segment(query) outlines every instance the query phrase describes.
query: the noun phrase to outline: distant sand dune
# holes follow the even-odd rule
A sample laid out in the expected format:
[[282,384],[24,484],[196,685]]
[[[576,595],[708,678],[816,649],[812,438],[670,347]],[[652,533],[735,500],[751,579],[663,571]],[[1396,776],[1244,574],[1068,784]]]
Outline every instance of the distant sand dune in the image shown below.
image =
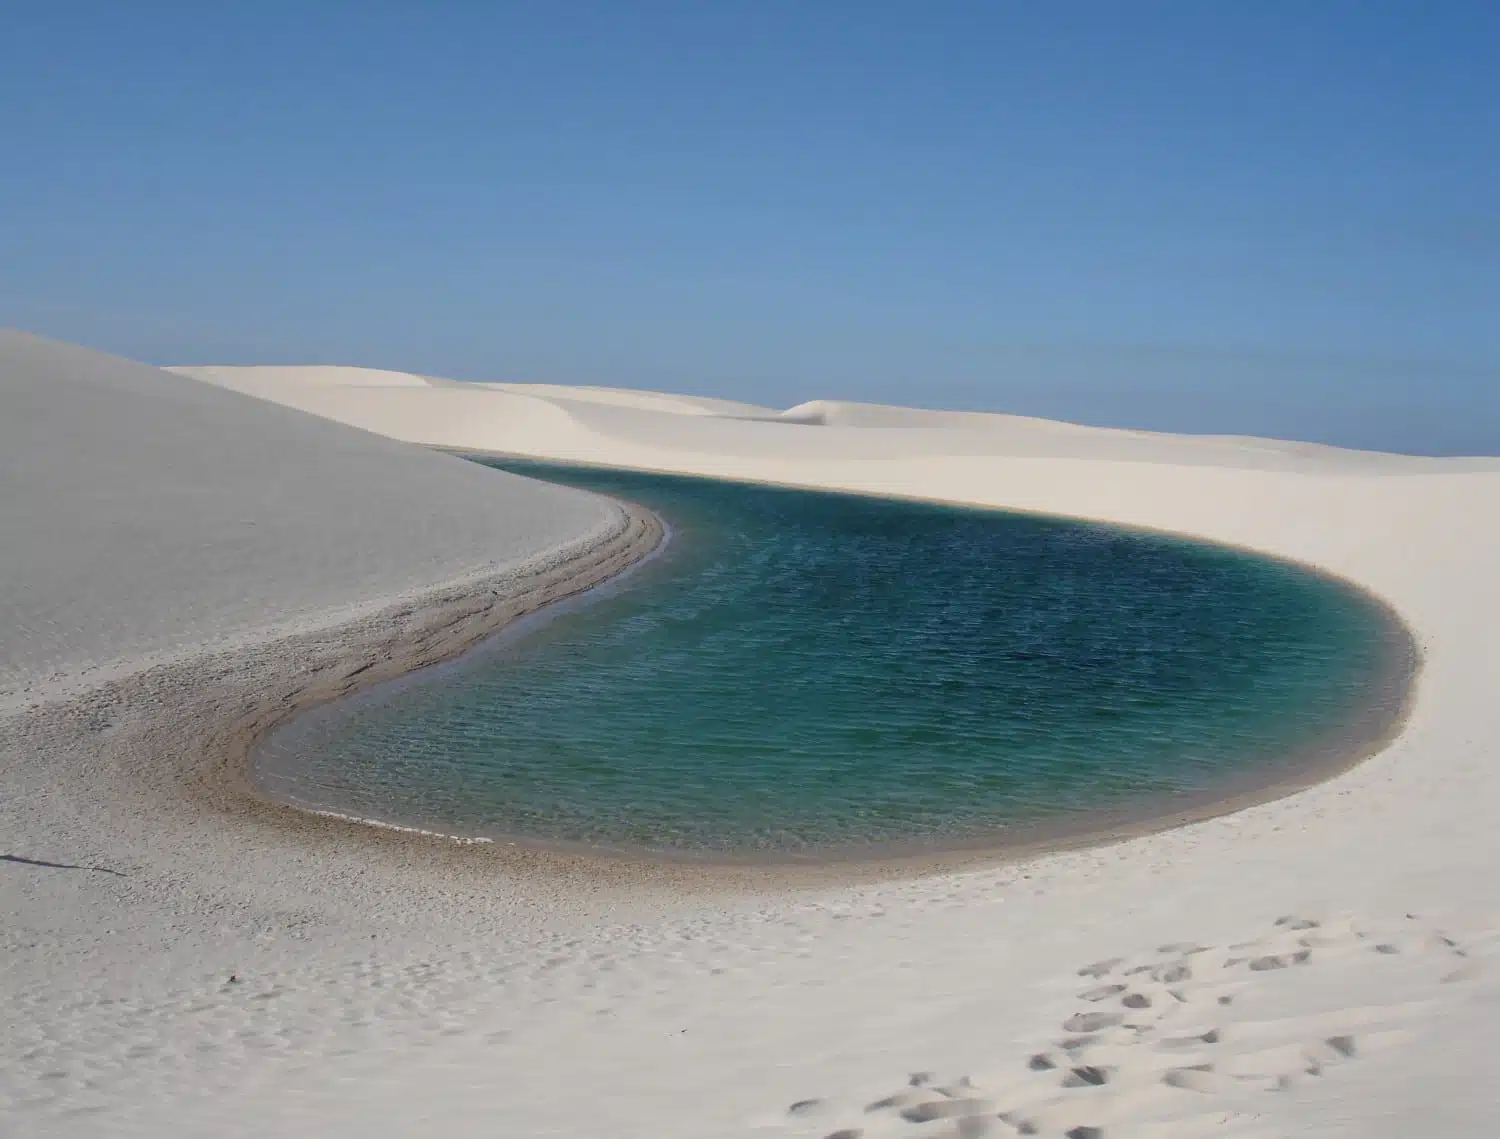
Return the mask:
[[[400,439],[451,448],[639,465],[672,453],[810,460],[907,459],[927,457],[1061,458],[1311,472],[1444,472],[1500,469],[1500,459],[1436,459],[1347,450],[1315,444],[1232,436],[1192,436],[1103,428],[995,413],[938,411],[817,399],[783,411],[720,400],[620,389],[503,383],[478,384],[385,373],[352,368],[267,367],[177,368],[181,373]],[[676,459],[665,466],[714,474],[713,462]]]

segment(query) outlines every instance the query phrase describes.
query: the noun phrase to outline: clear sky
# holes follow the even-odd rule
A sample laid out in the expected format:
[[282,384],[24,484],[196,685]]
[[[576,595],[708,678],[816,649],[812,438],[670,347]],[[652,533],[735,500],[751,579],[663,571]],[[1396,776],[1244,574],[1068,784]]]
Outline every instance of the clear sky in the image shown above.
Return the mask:
[[660,387],[784,405],[820,397],[977,407],[1164,429],[1264,433],[1429,453],[1500,451],[1500,3],[1277,0],[946,2],[416,3],[10,3],[0,19],[0,322],[157,362],[342,362],[457,376]]

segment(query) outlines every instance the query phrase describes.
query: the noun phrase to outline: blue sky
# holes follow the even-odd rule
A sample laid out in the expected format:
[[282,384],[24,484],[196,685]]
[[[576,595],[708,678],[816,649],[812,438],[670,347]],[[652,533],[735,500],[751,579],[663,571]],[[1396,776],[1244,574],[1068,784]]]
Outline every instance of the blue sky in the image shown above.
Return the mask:
[[682,3],[94,5],[8,3],[0,43],[0,322],[158,362],[342,362],[459,376],[666,387],[782,405],[822,396],[985,408],[1175,430],[1258,432],[1418,452],[1500,452],[1500,4],[1299,1],[1058,2]]

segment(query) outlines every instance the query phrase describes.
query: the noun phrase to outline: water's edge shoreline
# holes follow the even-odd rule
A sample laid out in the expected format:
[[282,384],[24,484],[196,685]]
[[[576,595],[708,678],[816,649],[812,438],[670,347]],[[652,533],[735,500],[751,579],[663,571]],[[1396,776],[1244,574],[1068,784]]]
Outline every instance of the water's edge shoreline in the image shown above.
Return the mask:
[[[606,847],[517,836],[464,836],[278,800],[255,787],[258,798],[307,818],[398,838],[487,849],[507,860],[545,871],[555,865],[574,872],[591,867],[709,886],[723,885],[802,884],[818,886],[850,881],[911,877],[993,865],[1055,852],[1103,846],[1216,818],[1290,796],[1335,778],[1383,751],[1402,734],[1414,706],[1423,658],[1417,640],[1392,605],[1358,584],[1317,566],[1257,550],[1242,552],[1287,564],[1331,582],[1371,608],[1386,631],[1387,649],[1370,701],[1352,722],[1243,777],[1196,792],[1137,801],[1128,805],[929,844],[897,843],[832,848],[810,852],[701,853]],[[457,647],[443,659],[453,660],[503,628],[503,623]],[[257,743],[289,714],[262,728],[245,748],[244,770]],[[352,690],[300,705],[297,711],[352,695]],[[1239,548],[1189,535],[1172,536],[1223,548]],[[402,674],[375,677],[360,690]],[[1145,528],[1104,522],[1132,531]],[[438,662],[430,659],[402,673]]]
[[523,618],[612,581],[654,554],[668,533],[661,519],[641,505],[601,495],[620,511],[620,523],[596,539],[581,544],[523,574],[488,577],[460,586],[441,586],[403,607],[411,632],[389,648],[390,656],[373,661],[370,647],[350,645],[364,657],[339,679],[304,688],[293,704],[283,703],[273,719],[258,721],[242,741],[226,770],[237,782],[236,789],[276,809],[316,814],[266,795],[253,776],[252,761],[255,745],[277,726],[314,707],[344,699],[375,686],[454,659]]
[[220,648],[209,645],[185,658],[148,666],[68,695],[42,701],[0,719],[0,754],[25,755],[30,774],[60,793],[68,791],[97,810],[90,843],[125,854],[143,832],[178,830],[215,842],[236,835],[239,840],[312,854],[330,844],[372,854],[402,852],[404,862],[435,862],[432,846],[454,844],[316,816],[265,796],[255,788],[249,765],[254,746],[270,729],[306,710],[454,657],[527,614],[611,580],[653,553],[665,538],[665,525],[651,512],[634,504],[599,495],[611,508],[594,530],[550,552],[372,604],[356,617],[324,626],[311,619],[299,630]]

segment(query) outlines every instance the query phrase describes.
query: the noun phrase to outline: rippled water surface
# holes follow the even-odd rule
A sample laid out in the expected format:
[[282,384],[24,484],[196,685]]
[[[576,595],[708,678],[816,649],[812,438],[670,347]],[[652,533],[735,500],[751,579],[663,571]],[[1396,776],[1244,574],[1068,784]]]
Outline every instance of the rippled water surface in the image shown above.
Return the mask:
[[618,583],[530,620],[464,658],[304,716],[274,733],[259,753],[258,777],[271,793],[296,803],[459,834],[512,836],[683,852],[810,852],[884,842],[940,843],[968,840],[1006,827],[1226,786],[1362,723],[1387,682],[1394,635],[1383,613],[1351,589],[1294,567],[1215,547],[1073,521],[678,477],[503,462],[504,468],[611,493],[652,507],[673,529],[666,551]]

